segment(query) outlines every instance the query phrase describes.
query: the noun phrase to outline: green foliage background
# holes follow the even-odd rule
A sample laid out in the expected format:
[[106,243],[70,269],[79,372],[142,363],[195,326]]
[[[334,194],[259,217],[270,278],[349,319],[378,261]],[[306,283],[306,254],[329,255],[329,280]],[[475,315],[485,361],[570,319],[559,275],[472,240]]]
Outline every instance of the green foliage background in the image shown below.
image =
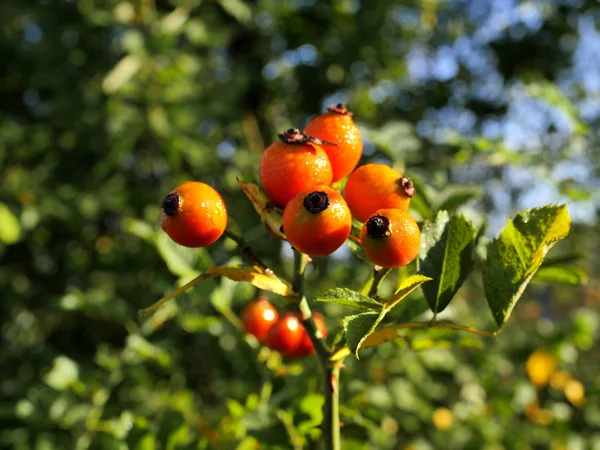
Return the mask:
[[[262,352],[236,328],[236,313],[257,294],[253,287],[224,280],[208,281],[166,306],[148,322],[138,322],[136,312],[213,265],[241,260],[229,240],[203,250],[178,249],[159,231],[159,204],[167,192],[184,180],[198,179],[218,187],[229,205],[231,224],[272,268],[289,275],[291,262],[286,246],[269,237],[235,180],[256,181],[259,155],[280,130],[304,124],[328,104],[347,100],[366,139],[364,160],[391,163],[419,182],[412,212],[423,221],[442,209],[462,212],[477,223],[488,222],[484,240],[495,236],[509,217],[525,207],[568,201],[575,224],[570,236],[550,254],[577,267],[560,273],[564,281],[579,284],[583,271],[590,277],[587,286],[547,285],[543,276],[529,287],[502,334],[493,341],[439,330],[407,331],[405,339],[361,351],[360,362],[349,358],[342,374],[342,412],[344,448],[419,449],[600,449],[599,259],[598,255],[600,80],[598,21],[600,9],[596,1],[375,1],[113,0],[2,0],[0,12],[0,447],[13,449],[311,448],[318,439],[321,401],[317,366],[314,360],[283,362]],[[371,269],[347,253],[316,261],[307,286],[311,297],[335,285],[357,289]],[[536,389],[524,370],[527,358],[538,348],[551,352],[561,370],[584,385],[585,401],[569,401],[559,382]],[[494,330],[479,278],[471,276],[455,301],[440,316],[469,325]],[[427,302],[419,291],[393,312],[394,320],[428,319]],[[442,406],[453,412],[453,425],[444,431],[432,425],[432,411]],[[345,308],[320,305],[332,330],[339,329]],[[382,287],[392,292],[398,277],[388,277]],[[285,300],[272,298],[281,311]]]

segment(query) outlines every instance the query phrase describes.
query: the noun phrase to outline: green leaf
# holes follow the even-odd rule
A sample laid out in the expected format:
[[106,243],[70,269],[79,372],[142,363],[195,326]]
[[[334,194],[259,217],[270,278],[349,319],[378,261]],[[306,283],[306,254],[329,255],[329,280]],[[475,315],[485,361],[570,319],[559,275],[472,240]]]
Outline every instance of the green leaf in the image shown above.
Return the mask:
[[127,82],[135,76],[138,71],[142,66],[142,61],[138,56],[128,55],[121,59],[109,73],[105,77],[102,83],[103,91],[107,94],[111,94],[115,92]]
[[249,22],[252,18],[252,11],[248,5],[241,0],[220,0],[219,2],[223,9],[232,16],[239,22],[244,24]]
[[348,316],[343,319],[342,324],[347,344],[350,349],[355,355],[357,359],[359,359],[358,352],[366,338],[372,333],[388,311],[384,307],[379,313],[374,311],[361,313],[356,315]]
[[20,222],[6,205],[0,203],[0,241],[8,244],[12,244],[18,241],[20,237],[21,233],[21,229]]
[[432,188],[428,188],[418,177],[411,177],[412,180],[415,186],[416,192],[417,193],[411,200],[409,207],[412,212],[420,216],[424,220],[428,220],[433,216],[433,212],[431,208],[431,203],[429,199],[428,192]]
[[124,357],[127,362],[136,362],[139,360],[155,360],[161,365],[166,367],[170,365],[172,360],[168,352],[150,342],[139,334],[135,333],[127,336],[126,341],[126,347]]
[[389,310],[393,308],[411,293],[420,286],[424,283],[432,280],[432,278],[417,274],[416,275],[412,275],[403,281],[398,289],[390,299],[386,303],[386,308]]
[[568,234],[570,229],[570,218],[566,206],[552,206],[537,208],[519,213],[513,220],[509,221],[499,237],[489,243],[487,249],[487,256],[483,266],[483,284],[487,301],[499,329],[505,324],[525,288],[541,265],[545,256],[553,245]]
[[195,268],[199,259],[200,255],[204,250],[202,249],[190,248],[179,245],[172,241],[166,233],[158,233],[155,237],[155,245],[160,255],[167,265],[170,272],[179,277],[188,277],[199,274]]
[[353,237],[349,237],[346,241],[346,243],[350,249],[353,254],[358,258],[366,262],[370,262],[366,256],[362,247],[360,243]]
[[305,396],[300,403],[300,411],[308,416],[308,419],[299,423],[297,428],[301,435],[306,435],[313,429],[317,427],[322,423],[323,417],[323,412],[324,396],[320,394],[316,394],[312,393]]
[[586,254],[579,252],[567,252],[569,253],[564,253],[554,256],[550,256],[545,258],[543,264],[542,262],[542,267],[547,267],[561,265],[576,263],[584,260],[587,258]]
[[52,369],[45,375],[44,380],[49,386],[56,390],[65,390],[79,379],[79,368],[76,362],[69,358],[61,355],[54,359]]
[[122,226],[125,231],[130,233],[141,239],[153,244],[156,236],[155,230],[153,229],[151,225],[144,221],[129,217],[125,217],[122,222]]
[[354,255],[358,258],[367,262],[371,263],[366,256],[360,242],[360,232],[363,224],[356,219],[354,217],[352,221],[352,226],[351,230],[350,235],[346,241],[346,243]]
[[439,211],[445,210],[448,211],[453,211],[468,201],[479,199],[483,196],[483,187],[476,185],[457,185],[447,188],[443,191],[440,194],[436,199],[434,210]]
[[470,273],[474,266],[473,253],[475,243],[476,229],[462,215],[450,217],[446,211],[439,211],[436,216],[434,222],[428,224],[423,228],[419,264],[421,274],[433,278],[433,282],[423,286],[424,295],[432,311],[436,314],[442,311],[446,308]]
[[355,291],[345,288],[334,288],[316,297],[315,301],[339,304],[353,307],[371,309],[379,311],[382,307],[381,304],[372,298]]
[[259,215],[262,221],[271,233],[276,237],[282,239],[286,239],[286,238],[283,232],[283,221],[281,212],[274,208],[264,192],[255,183],[247,183],[237,180],[238,184],[251,202]]
[[587,284],[588,276],[581,268],[576,267],[546,266],[542,265],[533,278],[531,282],[540,283],[559,283],[573,285],[583,285]]
[[207,274],[220,275],[234,281],[245,281],[251,283],[256,287],[263,290],[269,291],[281,296],[293,296],[297,295],[293,290],[291,285],[287,282],[279,278],[275,274],[266,271],[259,267],[253,266],[215,266],[207,269]]

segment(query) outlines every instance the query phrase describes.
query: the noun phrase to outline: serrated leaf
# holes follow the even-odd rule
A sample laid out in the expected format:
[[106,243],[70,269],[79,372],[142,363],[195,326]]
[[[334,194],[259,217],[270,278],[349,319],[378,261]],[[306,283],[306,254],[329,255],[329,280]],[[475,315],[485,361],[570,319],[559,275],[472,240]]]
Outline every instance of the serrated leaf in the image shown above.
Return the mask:
[[359,359],[358,352],[366,338],[372,333],[388,311],[384,308],[379,312],[366,312],[355,315],[345,317],[342,322],[343,329],[347,344],[350,349],[355,355],[357,359]]
[[316,297],[315,301],[330,303],[334,303],[353,307],[371,309],[379,311],[382,307],[381,304],[372,298],[355,291],[345,288],[334,288]]
[[386,308],[389,310],[393,308],[411,293],[420,286],[424,283],[432,280],[432,278],[422,275],[416,274],[412,275],[403,281],[400,286],[394,294],[390,299],[386,301]]
[[479,199],[483,196],[483,187],[476,185],[454,185],[454,186],[446,188],[436,199],[434,210],[439,211],[445,210],[448,211],[453,211],[470,200]]
[[273,274],[265,272],[263,269],[255,266],[215,266],[208,269],[207,273],[210,274],[223,276],[234,281],[245,281],[250,283],[256,287],[263,290],[269,291],[281,296],[291,296],[296,295],[290,284]]
[[567,235],[570,229],[570,219],[566,205],[531,209],[520,213],[508,223],[498,238],[491,241],[487,247],[487,256],[483,266],[483,281],[486,298],[499,329],[505,324],[525,288],[542,264],[545,256],[553,245]]
[[542,265],[533,278],[531,282],[540,283],[559,283],[573,285],[585,285],[588,280],[588,275],[580,268],[576,267],[546,266]]
[[286,239],[282,229],[283,222],[281,213],[273,207],[265,193],[261,190],[259,186],[253,183],[246,183],[237,179],[238,184],[251,202],[259,215],[262,221],[267,227],[273,235],[281,239]]
[[422,240],[419,259],[419,272],[424,275],[433,278],[433,282],[423,285],[423,292],[432,311],[436,314],[442,311],[446,308],[470,273],[474,266],[473,251],[476,241],[476,230],[469,221],[460,215],[450,217],[446,211],[441,211],[436,214],[434,222],[426,225],[422,232]]

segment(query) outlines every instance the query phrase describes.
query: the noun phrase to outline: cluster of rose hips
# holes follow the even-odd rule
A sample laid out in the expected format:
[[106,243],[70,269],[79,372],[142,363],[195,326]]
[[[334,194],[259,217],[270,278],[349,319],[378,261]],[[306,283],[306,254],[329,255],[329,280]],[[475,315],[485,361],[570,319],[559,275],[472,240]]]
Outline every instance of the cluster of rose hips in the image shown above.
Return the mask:
[[[313,257],[329,255],[341,247],[350,236],[353,217],[363,223],[360,233],[360,243],[367,258],[375,264],[386,268],[401,267],[413,261],[419,252],[421,238],[418,224],[407,212],[411,197],[416,193],[411,180],[384,164],[369,164],[356,168],[362,154],[362,142],[360,133],[345,105],[329,106],[328,111],[312,119],[303,130],[291,129],[279,135],[279,139],[265,150],[260,162],[259,175],[262,187],[274,207],[283,211],[283,231],[287,239],[296,250]],[[176,243],[190,247],[202,247],[212,244],[224,233],[227,222],[227,211],[223,199],[212,187],[200,182],[186,182],[170,193],[163,202],[162,227]],[[342,195],[331,185],[349,176]]]
[[[268,347],[279,352],[287,357],[294,358],[303,357],[315,352],[313,344],[297,314],[292,312],[287,312],[280,316],[274,306],[269,302],[265,296],[259,296],[256,300],[245,307],[241,314],[241,318],[246,332],[255,336],[259,341]],[[314,312],[312,316],[323,337],[327,339],[327,330],[322,313]]]

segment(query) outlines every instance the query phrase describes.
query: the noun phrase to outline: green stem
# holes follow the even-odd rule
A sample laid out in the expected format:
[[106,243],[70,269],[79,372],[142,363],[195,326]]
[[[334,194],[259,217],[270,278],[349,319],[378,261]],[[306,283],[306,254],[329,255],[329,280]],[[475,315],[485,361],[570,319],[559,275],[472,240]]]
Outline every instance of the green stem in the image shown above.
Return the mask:
[[218,276],[217,274],[205,273],[198,276],[175,291],[169,294],[156,302],[150,306],[139,311],[139,316],[143,318],[147,317],[167,302],[181,294],[197,284],[201,282]]
[[323,441],[327,450],[339,450],[341,447],[339,409],[339,380],[341,364],[336,363],[332,366],[328,366],[324,371],[324,398],[325,396],[323,423],[322,425],[323,437]]
[[385,277],[391,270],[390,268],[380,268],[374,267],[373,281],[369,291],[368,296],[372,297],[376,297],[378,288],[381,282]]
[[301,253],[295,250],[294,251],[294,260],[293,279],[292,286],[295,292],[299,293],[299,297],[304,297],[304,274],[308,263],[308,259],[307,255]]
[[272,273],[272,271],[254,254],[252,249],[245,241],[242,237],[231,231],[226,229],[223,234],[232,240],[237,244],[240,251],[250,262],[268,272]]
[[324,398],[322,431],[323,435],[323,442],[325,450],[340,450],[339,392],[339,374],[341,361],[331,362],[330,359],[332,352],[328,347],[324,337],[316,325],[307,299],[304,294],[304,275],[307,264],[307,256],[294,249],[294,269],[292,285],[299,298],[296,307],[300,312],[302,321],[308,335],[314,347],[320,364],[323,377],[323,392]]

